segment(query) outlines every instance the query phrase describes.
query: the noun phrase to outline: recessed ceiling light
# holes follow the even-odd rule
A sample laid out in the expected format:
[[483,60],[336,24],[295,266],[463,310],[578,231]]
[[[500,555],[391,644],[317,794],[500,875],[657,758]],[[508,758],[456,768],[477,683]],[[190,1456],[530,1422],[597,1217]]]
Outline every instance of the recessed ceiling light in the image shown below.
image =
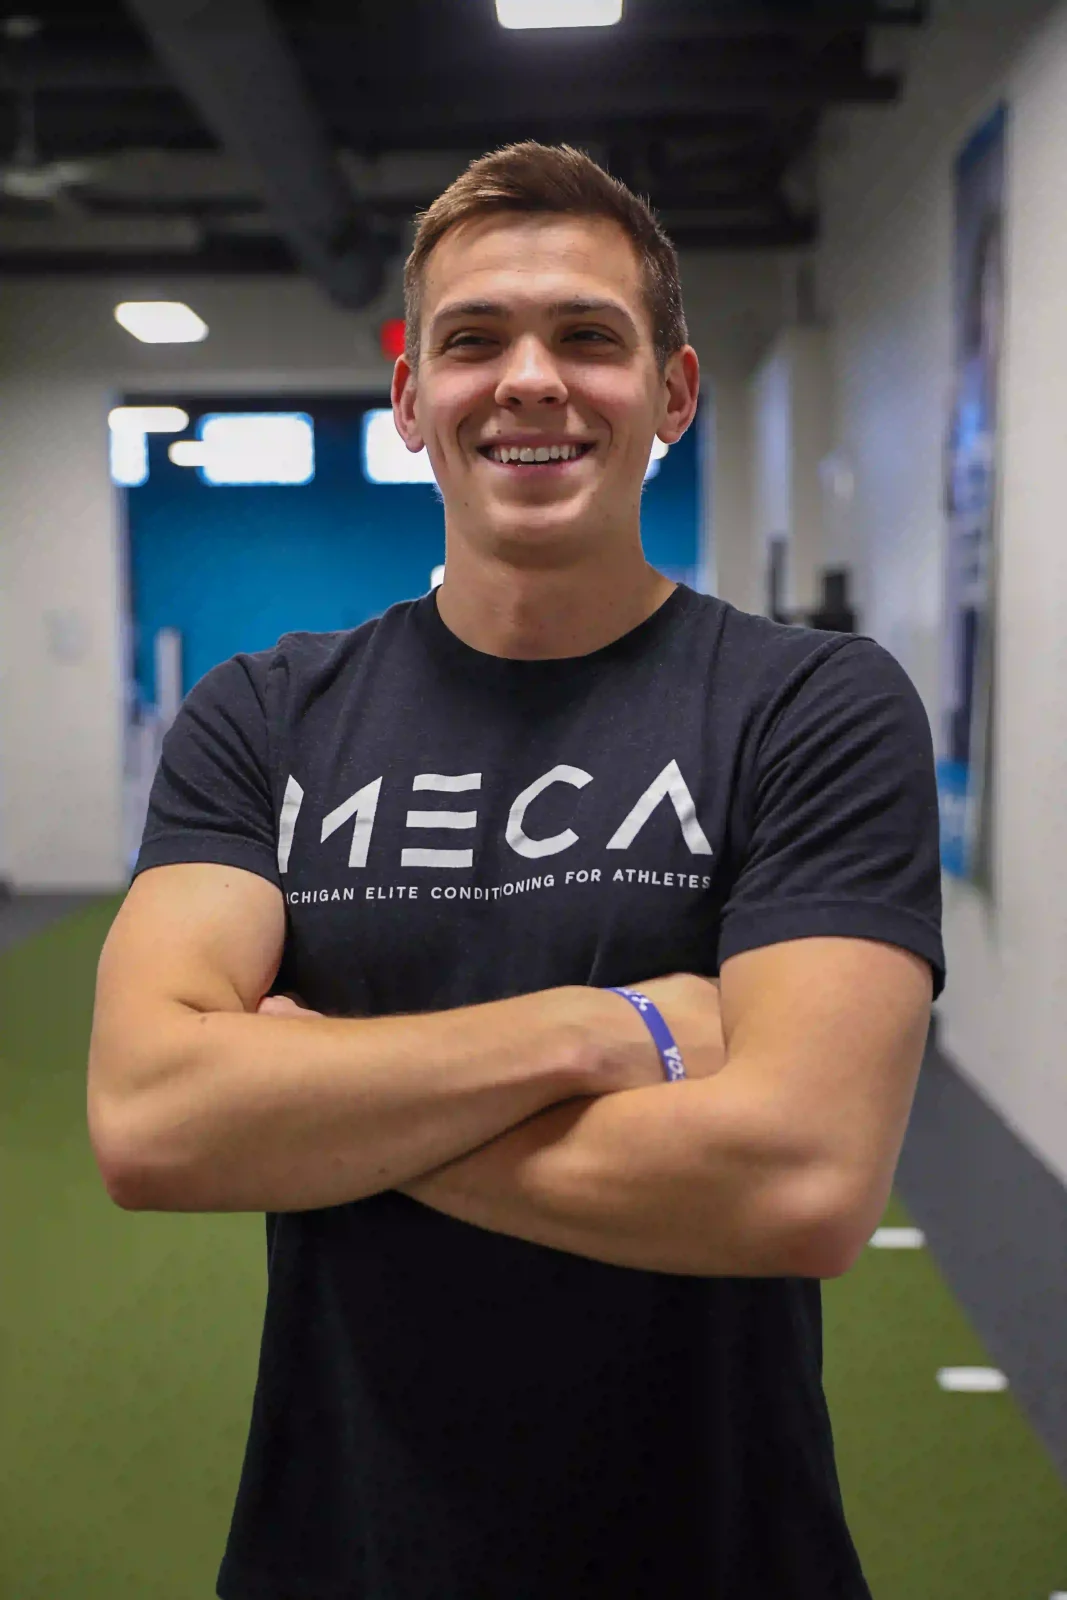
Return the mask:
[[362,450],[364,475],[370,483],[385,484],[437,483],[425,447],[416,453],[410,452],[397,431],[391,408],[367,410],[364,414],[362,426]]
[[619,22],[622,16],[623,0],[496,0],[498,20],[507,29],[521,29],[608,26]]
[[180,343],[201,341],[207,336],[208,326],[189,306],[181,302],[156,301],[123,302],[114,308],[114,315],[117,322],[140,341],[148,343]]
[[112,409],[108,416],[109,427],[113,430],[129,430],[146,433],[182,432],[189,425],[189,416],[183,409],[171,406],[121,406]]
[[173,464],[185,467],[203,467],[206,460],[206,448],[202,440],[183,440],[172,443],[168,448],[168,456]]
[[197,428],[203,458],[197,459],[187,452],[178,452],[178,442],[168,452],[176,464],[198,466],[204,482],[213,485],[306,484],[315,477],[314,434],[313,420],[307,413],[226,413],[201,416]]

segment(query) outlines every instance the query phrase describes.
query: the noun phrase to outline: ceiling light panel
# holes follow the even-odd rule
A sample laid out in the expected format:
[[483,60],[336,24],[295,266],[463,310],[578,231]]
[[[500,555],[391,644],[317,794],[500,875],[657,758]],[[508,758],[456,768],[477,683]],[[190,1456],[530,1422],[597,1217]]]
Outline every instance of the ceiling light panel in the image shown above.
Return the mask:
[[108,416],[109,427],[113,430],[130,430],[143,433],[161,433],[180,432],[189,426],[189,416],[183,409],[172,406],[122,406],[111,409]]
[[411,453],[397,431],[391,408],[368,411],[364,414],[362,428],[362,460],[364,475],[369,482],[379,484],[408,484],[417,483],[436,484],[426,449]]
[[114,315],[117,322],[142,343],[176,343],[199,342],[208,335],[208,326],[188,305],[181,302],[156,301],[122,302],[114,308]]
[[534,29],[605,26],[618,23],[622,18],[623,0],[496,0],[497,16],[502,26],[511,29]]
[[306,413],[222,413],[200,417],[197,430],[201,449],[199,456],[186,453],[184,462],[172,446],[169,453],[172,461],[196,466],[202,481],[212,485],[302,485],[311,481],[315,474],[313,419]]

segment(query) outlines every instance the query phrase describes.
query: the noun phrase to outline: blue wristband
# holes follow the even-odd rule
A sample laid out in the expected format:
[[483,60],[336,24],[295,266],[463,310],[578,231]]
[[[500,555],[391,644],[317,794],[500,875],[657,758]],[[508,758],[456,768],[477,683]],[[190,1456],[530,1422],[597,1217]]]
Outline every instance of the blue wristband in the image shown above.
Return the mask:
[[685,1079],[686,1075],[680,1051],[660,1012],[650,999],[641,992],[623,987],[612,987],[607,991],[621,995],[631,1003],[641,1016],[655,1043],[667,1080],[674,1081]]

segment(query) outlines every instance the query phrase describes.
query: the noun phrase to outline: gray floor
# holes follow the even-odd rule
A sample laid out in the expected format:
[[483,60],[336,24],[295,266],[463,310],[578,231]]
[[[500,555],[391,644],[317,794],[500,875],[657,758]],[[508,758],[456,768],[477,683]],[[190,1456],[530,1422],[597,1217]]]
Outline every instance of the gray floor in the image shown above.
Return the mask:
[[0,953],[19,941],[45,929],[70,913],[100,900],[101,895],[90,893],[42,893],[23,895],[0,895]]
[[[1048,1451],[1058,1473],[1067,1485],[1067,1190],[1006,1125],[937,1046],[936,1016],[896,1177],[897,1192],[926,1238],[931,1254],[989,1352],[991,1360],[1008,1376],[1014,1395]],[[92,894],[47,894],[0,898],[0,952],[100,897]]]
[[896,1177],[896,1191],[925,1235],[931,1254],[986,1347],[993,1364],[1005,1372],[1018,1403],[1046,1447],[1061,1478],[1067,1485],[1067,1188],[1015,1135],[954,1065],[937,1049],[936,1030],[927,1052]]

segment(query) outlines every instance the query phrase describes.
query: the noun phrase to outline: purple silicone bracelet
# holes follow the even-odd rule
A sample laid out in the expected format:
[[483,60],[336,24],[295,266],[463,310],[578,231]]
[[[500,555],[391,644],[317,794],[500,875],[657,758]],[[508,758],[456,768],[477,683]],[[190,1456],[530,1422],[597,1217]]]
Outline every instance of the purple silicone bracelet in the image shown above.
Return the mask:
[[655,1043],[667,1080],[674,1081],[685,1079],[686,1075],[680,1051],[659,1010],[649,998],[641,992],[623,987],[610,987],[609,991],[620,995],[631,1003],[641,1016]]

